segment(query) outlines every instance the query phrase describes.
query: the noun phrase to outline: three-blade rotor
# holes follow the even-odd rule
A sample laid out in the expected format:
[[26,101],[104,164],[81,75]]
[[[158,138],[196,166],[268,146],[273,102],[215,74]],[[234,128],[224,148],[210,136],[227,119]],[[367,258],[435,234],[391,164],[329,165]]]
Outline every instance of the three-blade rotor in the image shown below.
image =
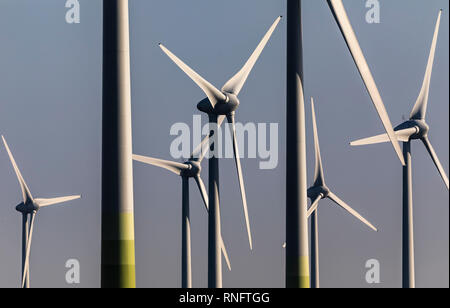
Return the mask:
[[26,239],[26,250],[24,267],[22,279],[22,289],[25,285],[28,274],[30,265],[29,263],[32,239],[33,235],[35,218],[36,218],[37,211],[41,208],[74,200],[81,198],[81,195],[46,199],[40,198],[34,199],[18,167],[4,136],[2,136],[2,139],[12,165],[21,188],[23,199],[23,209],[21,209],[23,215],[31,215],[31,221],[28,232],[28,236]]
[[316,167],[315,169],[314,182],[313,186],[308,190],[312,193],[309,194],[311,199],[312,199],[312,203],[308,211],[308,217],[318,209],[319,203],[322,199],[327,198],[331,200],[336,204],[353,216],[373,230],[377,231],[376,227],[356,211],[343,201],[336,195],[330,191],[330,190],[325,184],[322,160],[321,156],[318,132],[317,127],[317,122],[314,101],[315,100],[311,99],[312,117],[314,136]]
[[380,118],[398,157],[403,165],[405,165],[405,161],[402,150],[395,134],[393,127],[374,79],[361,48],[355,33],[349,19],[344,6],[341,0],[327,0],[330,8],[338,24],[344,38],[350,51],[368,92]]
[[[418,139],[422,141],[446,186],[449,190],[449,179],[429,139],[428,134],[429,128],[425,121],[427,112],[431,79],[440,25],[442,12],[442,9],[439,13],[434,33],[424,79],[418,98],[411,113],[409,120],[396,128],[395,133],[398,140],[402,142],[409,142],[414,139]],[[352,142],[351,146],[358,146],[384,143],[389,141],[388,135],[382,134],[377,136],[366,138]]]
[[[240,71],[236,74],[223,86],[221,91],[215,87],[186,64],[163,45],[159,45],[165,54],[203,90],[211,103],[212,111],[218,115],[218,126],[220,127],[226,116],[231,126],[233,137],[233,146],[237,171],[243,206],[245,220],[250,248],[253,249],[252,237],[251,233],[246,195],[245,187],[242,172],[242,167],[240,161],[238,145],[236,139],[235,116],[235,109],[225,114],[224,114],[215,109],[217,104],[225,104],[230,103],[230,95],[236,96],[240,93],[252,70],[272,35],[282,18],[280,15],[275,21],[265,35],[255,50]],[[203,159],[205,153],[204,149],[209,140],[204,140],[193,153],[193,158],[198,158]]]

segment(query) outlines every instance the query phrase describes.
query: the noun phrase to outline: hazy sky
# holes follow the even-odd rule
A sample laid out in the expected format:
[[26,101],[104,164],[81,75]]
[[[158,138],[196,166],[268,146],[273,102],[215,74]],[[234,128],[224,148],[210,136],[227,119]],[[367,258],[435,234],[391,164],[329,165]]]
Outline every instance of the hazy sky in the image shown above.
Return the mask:
[[[81,24],[66,24],[64,0],[0,0],[0,133],[5,135],[33,195],[39,198],[82,193],[84,199],[59,207],[47,208],[38,213],[31,256],[31,280],[34,287],[65,287],[65,262],[75,257],[81,264],[81,287],[98,287],[100,283],[101,86],[102,0],[81,0]],[[390,145],[350,148],[348,141],[384,132],[326,2],[306,0],[304,6],[305,95],[315,97],[321,146],[327,185],[381,230],[375,233],[327,201],[321,203],[319,215],[321,278],[323,287],[371,287],[365,283],[365,261],[375,258],[381,262],[381,287],[400,287],[401,282],[401,166]],[[266,0],[236,0],[220,1],[198,0],[131,0],[130,6],[133,131],[134,153],[170,159],[170,127],[178,121],[191,125],[196,103],[205,96],[158,48],[157,43],[162,42],[219,88],[239,69],[277,16],[286,14],[286,1]],[[233,269],[231,273],[224,269],[224,287],[284,287],[284,253],[281,247],[285,237],[285,122],[286,20],[282,20],[240,96],[241,104],[236,117],[239,122],[280,123],[280,162],[276,170],[259,170],[259,159],[244,159],[243,164],[255,250],[249,251],[234,163],[230,160],[221,160],[221,184],[223,237],[228,247]],[[345,0],[345,4],[392,121],[399,125],[403,115],[409,115],[421,87],[438,11],[444,9],[431,87],[428,121],[431,125],[430,138],[447,172],[449,165],[449,4],[447,0],[381,0],[381,24],[367,24],[365,1]],[[180,285],[181,231],[181,180],[165,170],[134,164],[137,282],[138,287],[176,287]],[[449,193],[422,145],[413,143],[417,283],[418,287],[449,287]],[[21,217],[14,209],[21,199],[19,187],[3,145],[0,149],[0,287],[19,286],[21,257]],[[191,193],[194,287],[207,287],[207,217],[196,187],[192,184]],[[307,104],[308,151],[309,179],[311,183],[314,162],[309,104]],[[207,163],[202,177],[207,180]]]

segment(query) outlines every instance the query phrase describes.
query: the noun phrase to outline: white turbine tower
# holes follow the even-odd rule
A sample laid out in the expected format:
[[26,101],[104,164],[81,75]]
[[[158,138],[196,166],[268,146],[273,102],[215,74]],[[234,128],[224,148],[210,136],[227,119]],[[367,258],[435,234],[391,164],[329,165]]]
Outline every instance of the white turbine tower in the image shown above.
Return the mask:
[[37,213],[41,208],[74,200],[81,198],[81,196],[72,196],[48,199],[34,198],[33,197],[17,165],[6,141],[2,135],[2,139],[12,164],[21,188],[23,200],[23,202],[16,206],[16,210],[21,213],[23,217],[22,233],[22,288],[30,288],[29,272],[30,262],[29,264],[31,246],[35,219]]
[[[430,127],[426,122],[426,117],[432,72],[435,55],[440,23],[442,12],[441,10],[438,17],[427,66],[424,81],[419,96],[408,120],[395,128],[396,136],[398,140],[403,142],[406,165],[403,170],[403,280],[403,288],[415,288],[414,244],[413,207],[411,145],[412,140],[419,140],[423,142],[448,190],[449,188],[449,180],[445,171],[428,137]],[[350,143],[353,146],[357,146],[383,143],[389,140],[387,135],[380,135],[373,137],[364,139]]]
[[378,231],[373,225],[343,201],[328,188],[325,182],[323,167],[320,149],[315,110],[313,98],[311,100],[313,129],[314,133],[315,155],[315,166],[314,183],[312,187],[308,189],[308,196],[311,200],[312,204],[308,212],[308,217],[311,217],[311,287],[316,288],[320,287],[319,276],[319,257],[318,234],[318,208],[319,202],[323,199],[328,198],[340,207],[375,231]]
[[[282,17],[280,16],[275,21],[242,69],[219,90],[193,70],[164,46],[160,44],[161,48],[178,67],[182,70],[203,90],[207,97],[198,104],[197,108],[209,116],[211,144],[211,153],[214,153],[214,141],[217,137],[218,127],[225,117],[231,125],[234,153],[242,199],[248,237],[251,250],[252,248],[252,237],[250,227],[245,189],[236,135],[235,122],[235,113],[240,104],[238,96],[258,59],[280,21]],[[208,223],[209,242],[208,257],[209,261],[208,284],[210,288],[222,288],[221,246],[221,241],[220,232],[221,228],[219,198],[219,161],[215,154],[209,158],[209,225]]]
[[[200,192],[203,201],[207,211],[209,206],[208,195],[203,181],[201,178],[201,163],[204,157],[204,152],[197,154],[197,149],[189,160],[184,163],[175,162],[137,155],[133,155],[133,160],[165,169],[181,177],[182,179],[182,284],[181,282],[182,288],[192,288],[191,237],[191,223],[189,197],[189,180],[193,178],[196,182]],[[220,242],[221,248],[229,270],[231,271],[231,266],[228,254],[222,239]],[[203,140],[201,145],[205,144],[209,139],[208,137]],[[196,158],[198,154],[200,157]]]

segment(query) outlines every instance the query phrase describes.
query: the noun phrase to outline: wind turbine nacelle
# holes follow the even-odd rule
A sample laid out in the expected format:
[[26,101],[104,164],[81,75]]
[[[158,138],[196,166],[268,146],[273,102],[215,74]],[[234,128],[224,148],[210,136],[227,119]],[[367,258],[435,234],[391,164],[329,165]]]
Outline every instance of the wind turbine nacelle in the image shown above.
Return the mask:
[[192,161],[194,160],[184,163],[189,166],[190,166],[190,168],[182,171],[181,176],[187,177],[189,178],[193,178],[200,175],[202,169],[201,167],[201,163],[196,161]]
[[322,195],[322,198],[326,198],[329,195],[330,191],[327,187],[323,186],[315,186],[317,187],[312,187],[308,189],[307,193],[309,198],[313,200]]
[[239,107],[240,103],[240,102],[236,95],[229,93],[224,93],[227,97],[226,101],[222,102],[219,102],[215,107],[215,112],[219,115],[229,115],[235,112],[238,107]]
[[17,211],[24,214],[30,214],[34,211],[36,211],[40,208],[37,205],[32,202],[29,202],[26,204],[23,202],[16,206],[16,211]]
[[226,100],[220,101],[213,107],[209,99],[207,98],[198,103],[197,108],[202,112],[209,114],[224,115],[228,115],[233,113],[239,106],[240,102],[236,95],[229,93],[222,93],[226,96]]
[[201,101],[197,104],[197,108],[198,110],[207,114],[213,114],[214,112],[214,108],[213,110],[212,104],[208,98],[205,98],[205,99]]
[[429,131],[429,127],[425,121],[423,120],[410,120],[401,124],[394,129],[395,131],[407,129],[411,128],[415,128],[416,129],[416,133],[412,135],[411,135],[410,139],[412,140],[421,139],[427,136]]

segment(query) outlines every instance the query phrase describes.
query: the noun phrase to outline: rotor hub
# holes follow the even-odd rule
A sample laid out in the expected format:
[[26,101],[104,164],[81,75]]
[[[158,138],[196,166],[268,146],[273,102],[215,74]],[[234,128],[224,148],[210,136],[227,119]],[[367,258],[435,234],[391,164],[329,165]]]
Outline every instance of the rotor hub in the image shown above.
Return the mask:
[[231,114],[236,111],[240,104],[240,102],[236,95],[229,93],[222,93],[226,96],[225,100],[217,102],[217,103],[214,107],[208,98],[205,99],[198,103],[197,107],[199,111],[203,112],[207,114],[222,115],[227,115]]
[[181,176],[185,177],[192,178],[199,176],[201,172],[201,166],[200,162],[194,161],[195,160],[190,160],[190,161],[183,163],[189,167],[189,169],[183,170],[181,174]]
[[412,135],[411,134],[410,140],[413,140],[422,139],[427,136],[430,128],[429,127],[425,120],[414,120],[414,119],[405,122],[395,128],[395,130],[402,130],[411,128],[415,128],[416,129],[416,133]]
[[308,197],[313,200],[322,195],[322,198],[327,198],[330,193],[330,191],[328,187],[324,186],[316,186],[314,187],[310,187],[312,188],[308,189]]

